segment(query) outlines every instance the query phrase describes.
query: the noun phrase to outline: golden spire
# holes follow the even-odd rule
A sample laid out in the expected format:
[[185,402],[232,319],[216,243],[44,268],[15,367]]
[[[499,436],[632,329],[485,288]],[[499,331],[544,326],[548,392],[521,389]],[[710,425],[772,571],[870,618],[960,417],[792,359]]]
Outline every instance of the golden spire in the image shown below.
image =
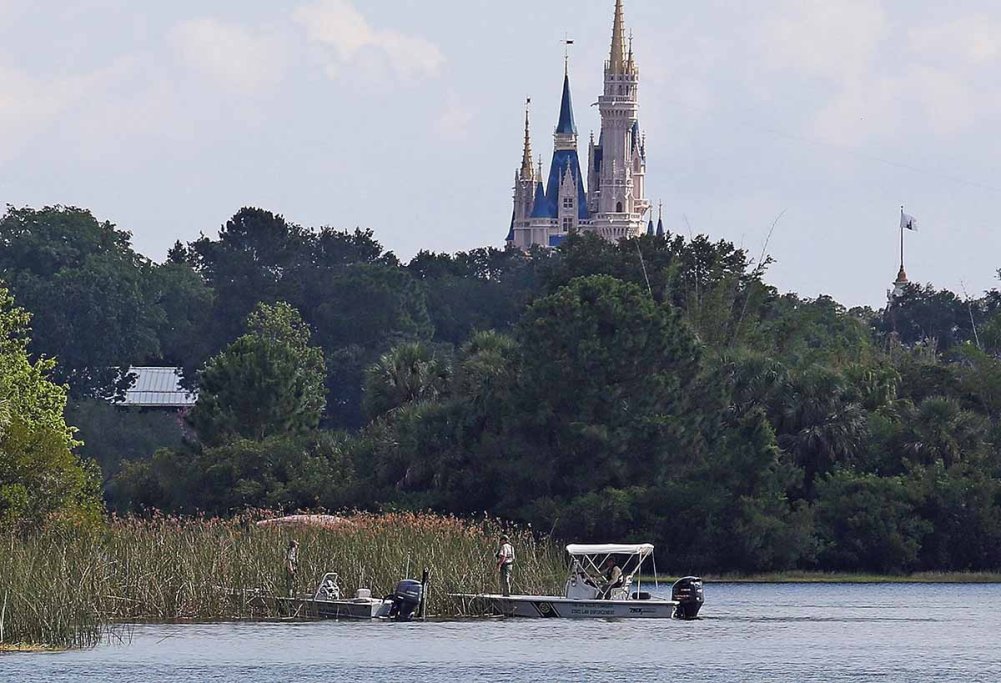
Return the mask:
[[622,0],[616,0],[612,36],[611,50],[609,64],[609,69],[611,73],[618,74],[624,73],[626,64],[625,41]]
[[524,140],[523,157],[521,167],[521,177],[524,179],[531,178],[533,169],[533,158],[530,140],[530,127],[529,108],[531,103],[531,99],[527,97],[525,108],[525,125]]

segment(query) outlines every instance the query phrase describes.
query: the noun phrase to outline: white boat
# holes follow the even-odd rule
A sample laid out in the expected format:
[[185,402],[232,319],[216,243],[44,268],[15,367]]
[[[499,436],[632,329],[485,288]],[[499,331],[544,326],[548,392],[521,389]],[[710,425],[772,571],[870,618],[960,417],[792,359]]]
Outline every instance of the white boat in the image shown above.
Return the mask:
[[[648,544],[572,544],[565,547],[572,560],[562,596],[552,596],[481,594],[455,596],[465,599],[485,602],[493,612],[504,616],[542,618],[652,618],[669,619],[676,616],[687,619],[695,618],[703,601],[702,581],[696,577],[687,577],[675,583],[671,599],[657,598],[642,590],[639,572],[645,561],[653,555],[654,545]],[[620,567],[623,576],[616,586],[606,586],[602,569],[608,558],[625,557]]]
[[372,597],[370,589],[359,588],[353,598],[342,598],[338,584],[338,574],[329,571],[320,581],[314,593],[290,597],[276,597],[272,599],[281,606],[282,612],[290,616],[301,618],[344,619],[391,619],[401,621],[409,621],[421,604],[423,592],[423,586],[421,582],[409,579],[398,582],[396,588],[392,594],[384,598]]

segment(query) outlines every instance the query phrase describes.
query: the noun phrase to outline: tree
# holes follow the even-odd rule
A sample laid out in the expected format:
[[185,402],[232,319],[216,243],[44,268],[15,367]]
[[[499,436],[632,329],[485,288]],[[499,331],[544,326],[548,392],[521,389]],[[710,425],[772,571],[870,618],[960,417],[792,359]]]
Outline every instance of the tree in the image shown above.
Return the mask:
[[220,228],[218,241],[203,237],[189,245],[185,252],[191,263],[214,291],[216,304],[211,317],[215,327],[213,336],[217,341],[216,348],[236,336],[243,322],[259,302],[271,304],[279,300],[296,301],[281,290],[285,279],[309,262],[312,235],[302,227],[288,222],[281,216],[259,208],[246,207],[241,209]]
[[155,267],[149,275],[152,301],[163,313],[158,325],[157,334],[159,341],[161,362],[184,368],[185,379],[192,384],[197,370],[217,350],[212,347],[212,318],[214,302],[214,293],[207,283],[187,262],[169,262]]
[[63,417],[66,400],[66,390],[49,379],[56,364],[51,360],[30,361],[28,354],[30,314],[14,306],[13,299],[6,289],[0,288],[0,527],[23,524],[39,525],[58,519],[92,522],[101,512],[99,476],[93,462],[81,460],[73,451],[78,444]]
[[516,323],[528,302],[538,293],[539,285],[537,275],[538,265],[547,261],[540,256],[523,254],[520,250],[485,248],[451,255],[421,251],[407,266],[407,270],[425,286],[428,313],[434,328],[434,337],[436,341],[460,345],[476,330],[490,330],[507,331]]
[[424,287],[403,269],[391,265],[362,263],[350,265],[329,274],[323,294],[310,310],[308,319],[316,332],[317,343],[323,348],[327,359],[328,383],[333,424],[340,426],[361,426],[364,422],[360,409],[365,370],[390,348],[404,342],[428,341],[434,332],[427,312]]
[[778,444],[792,455],[794,461],[804,472],[803,485],[805,497],[812,498],[814,480],[839,465],[848,466],[854,463],[862,453],[868,438],[868,424],[865,412],[852,388],[841,374],[827,367],[814,365],[792,375],[783,390],[777,408],[772,417],[778,437]]
[[939,351],[944,351],[959,343],[973,339],[971,317],[979,324],[983,324],[983,318],[952,292],[935,289],[929,285],[923,286],[909,284],[901,295],[893,299],[887,307],[877,330],[885,335],[895,334],[902,343],[933,342]]
[[[78,429],[76,437],[83,442],[76,450],[81,457],[93,461],[99,465],[105,486],[119,470],[123,461],[148,459],[159,448],[181,448],[185,434],[183,418],[175,412],[153,411],[116,406],[105,400],[97,399],[85,399],[67,404],[66,419]],[[116,501],[109,499],[108,503],[114,505]]]
[[821,566],[830,569],[850,571],[873,571],[885,573],[898,573],[910,570],[916,566],[922,542],[932,526],[917,514],[917,500],[902,478],[850,473],[842,470],[820,480],[817,489],[817,521],[821,550],[818,557]]
[[366,373],[363,403],[364,410],[370,419],[377,417],[410,403],[425,401],[434,401],[441,397],[447,387],[449,370],[448,364],[421,343],[405,343],[384,354],[375,365],[371,366]]
[[209,514],[226,515],[249,508],[264,508],[288,510],[344,507],[352,501],[354,479],[351,465],[344,453],[342,437],[328,432],[313,431],[308,433],[272,435],[260,440],[237,439],[192,453],[162,448],[149,459],[128,462],[111,483],[111,493],[121,509],[159,509],[185,513],[205,512]]
[[678,312],[667,305],[657,303],[640,287],[606,276],[581,277],[531,305],[516,331],[519,349],[513,393],[512,423],[506,427],[514,442],[525,440],[521,460],[514,459],[512,487],[512,500],[529,496],[572,497],[605,487],[620,488],[662,476],[680,452],[698,457],[698,433],[687,397],[699,368],[700,348]]
[[295,309],[282,301],[274,305],[259,304],[247,320],[247,332],[206,364],[199,376],[199,398],[188,418],[203,443],[213,447],[235,438],[261,440],[273,435],[301,433],[317,427],[324,408],[324,364],[322,350],[310,345],[310,332]]
[[75,397],[115,395],[125,389],[124,373],[127,368],[159,353],[157,332],[165,316],[151,296],[151,263],[131,250],[131,234],[117,229],[110,222],[98,222],[88,210],[57,206],[39,210],[10,208],[0,221],[0,273],[21,305],[33,314],[32,351],[59,359],[53,370],[55,380],[68,383]]

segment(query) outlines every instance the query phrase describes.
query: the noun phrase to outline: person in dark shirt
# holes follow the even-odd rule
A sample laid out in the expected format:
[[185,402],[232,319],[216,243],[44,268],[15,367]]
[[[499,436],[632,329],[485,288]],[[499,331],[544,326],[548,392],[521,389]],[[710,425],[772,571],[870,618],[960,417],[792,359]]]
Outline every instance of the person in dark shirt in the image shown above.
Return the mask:
[[614,589],[622,586],[624,581],[621,569],[618,567],[614,558],[610,556],[606,560],[604,564],[604,580],[599,589],[598,598],[604,600],[611,599],[611,594]]

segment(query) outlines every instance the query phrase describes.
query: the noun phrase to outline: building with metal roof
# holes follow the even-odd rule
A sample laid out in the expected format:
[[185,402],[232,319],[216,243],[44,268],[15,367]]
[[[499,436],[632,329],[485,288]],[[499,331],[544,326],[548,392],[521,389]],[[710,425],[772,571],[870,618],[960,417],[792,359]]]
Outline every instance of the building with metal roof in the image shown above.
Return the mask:
[[118,404],[127,407],[175,409],[183,409],[193,406],[197,399],[197,393],[190,392],[181,385],[182,368],[168,367],[139,366],[130,368],[129,374],[136,376],[132,386],[127,390],[124,400]]

